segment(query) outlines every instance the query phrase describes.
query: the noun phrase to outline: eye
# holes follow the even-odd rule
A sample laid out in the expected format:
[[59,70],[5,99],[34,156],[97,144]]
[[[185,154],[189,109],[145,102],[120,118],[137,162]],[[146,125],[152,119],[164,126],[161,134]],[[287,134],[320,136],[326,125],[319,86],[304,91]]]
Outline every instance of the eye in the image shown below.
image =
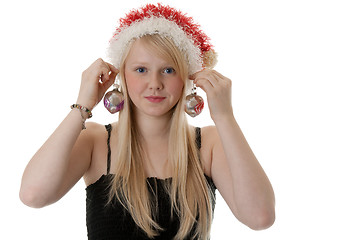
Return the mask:
[[167,74],[171,74],[175,73],[175,69],[171,67],[167,67],[169,68],[165,68],[163,72]]
[[167,67],[164,71],[165,73],[170,74],[171,74],[175,72],[174,68],[170,67],[168,69]]
[[136,72],[141,73],[145,73],[146,72],[146,68],[142,67],[140,67],[136,69]]

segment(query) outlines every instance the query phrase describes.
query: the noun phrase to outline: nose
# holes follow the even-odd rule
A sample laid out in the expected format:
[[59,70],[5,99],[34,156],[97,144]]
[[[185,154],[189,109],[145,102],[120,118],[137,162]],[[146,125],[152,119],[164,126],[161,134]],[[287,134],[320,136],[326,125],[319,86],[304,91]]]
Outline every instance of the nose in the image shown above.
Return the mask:
[[161,81],[161,77],[159,73],[153,73],[151,77],[149,83],[149,89],[154,90],[162,90],[163,88],[163,82]]

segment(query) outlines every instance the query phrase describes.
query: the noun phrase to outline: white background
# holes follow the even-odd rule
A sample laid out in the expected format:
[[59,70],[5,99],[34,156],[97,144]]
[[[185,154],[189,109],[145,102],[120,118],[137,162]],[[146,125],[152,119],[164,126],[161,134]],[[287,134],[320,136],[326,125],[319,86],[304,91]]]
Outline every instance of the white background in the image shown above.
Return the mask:
[[[210,37],[219,55],[218,71],[232,79],[233,83],[233,102],[235,115],[246,137],[273,184],[276,196],[276,222],[270,229],[257,232],[249,229],[236,220],[219,195],[212,230],[212,239],[344,239],[343,226],[344,205],[343,143],[344,129],[343,98],[344,62],[344,8],[339,1],[330,0],[248,1],[179,1],[165,1],[194,17]],[[1,1],[0,7],[1,41],[0,48],[1,156],[0,180],[1,188],[0,207],[1,235],[9,239],[86,239],[85,204],[85,186],[82,180],[58,203],[39,210],[23,206],[18,196],[22,172],[30,158],[68,113],[70,105],[76,101],[82,72],[98,57],[105,57],[105,48],[119,20],[128,10],[141,6],[144,1],[23,1]],[[99,105],[94,111],[93,121],[106,124],[117,120]],[[201,115],[189,121],[194,125],[201,126],[212,124],[208,111],[204,111]]]

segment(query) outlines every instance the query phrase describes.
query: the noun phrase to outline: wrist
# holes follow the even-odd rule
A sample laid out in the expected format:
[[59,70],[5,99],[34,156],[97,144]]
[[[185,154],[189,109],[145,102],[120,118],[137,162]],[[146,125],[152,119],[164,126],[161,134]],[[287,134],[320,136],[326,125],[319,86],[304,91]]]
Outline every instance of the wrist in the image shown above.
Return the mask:
[[82,129],[86,129],[85,123],[86,121],[86,119],[88,119],[92,117],[92,112],[87,108],[79,104],[72,104],[71,107],[72,111],[74,109],[78,109],[80,113],[80,115],[82,119]]
[[212,121],[213,119],[214,123],[218,122],[222,122],[235,121],[235,118],[232,110],[228,110],[228,111],[221,114],[218,114],[214,115],[216,114],[211,115]]
[[77,104],[86,108],[91,111],[93,110],[94,106],[94,105],[89,102],[91,101],[83,100],[82,98],[78,98],[76,102],[76,104]]
[[221,115],[212,118],[212,119],[216,125],[225,123],[226,124],[230,123],[228,124],[236,123],[236,120],[233,114],[230,113],[224,114],[220,116]]

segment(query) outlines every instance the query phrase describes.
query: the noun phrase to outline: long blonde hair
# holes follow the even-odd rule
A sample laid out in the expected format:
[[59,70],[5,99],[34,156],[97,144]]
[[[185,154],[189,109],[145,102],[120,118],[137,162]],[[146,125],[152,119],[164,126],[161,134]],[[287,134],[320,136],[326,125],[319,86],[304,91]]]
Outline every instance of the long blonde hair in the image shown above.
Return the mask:
[[[175,69],[180,75],[184,81],[183,93],[181,98],[173,109],[169,134],[168,161],[173,173],[171,182],[164,187],[169,196],[171,201],[171,213],[176,212],[180,221],[180,227],[175,239],[183,239],[189,234],[196,223],[193,239],[208,239],[210,235],[210,230],[212,219],[212,202],[214,197],[209,189],[202,167],[195,139],[195,131],[194,127],[189,126],[187,120],[184,110],[184,101],[188,84],[188,68],[184,57],[180,51],[175,46],[171,40],[157,34],[155,35],[148,35],[141,38],[146,46],[153,49],[158,54],[174,64]],[[119,116],[117,131],[118,142],[116,159],[114,167],[115,173],[111,182],[111,186],[109,196],[109,202],[115,197],[128,211],[137,225],[151,238],[158,235],[158,231],[163,230],[156,221],[157,217],[157,209],[156,202],[150,197],[143,165],[145,153],[141,143],[141,138],[134,118],[133,109],[133,104],[129,98],[124,75],[125,61],[130,49],[131,43],[122,58],[120,70],[121,77],[122,90],[125,97],[125,105]]]

